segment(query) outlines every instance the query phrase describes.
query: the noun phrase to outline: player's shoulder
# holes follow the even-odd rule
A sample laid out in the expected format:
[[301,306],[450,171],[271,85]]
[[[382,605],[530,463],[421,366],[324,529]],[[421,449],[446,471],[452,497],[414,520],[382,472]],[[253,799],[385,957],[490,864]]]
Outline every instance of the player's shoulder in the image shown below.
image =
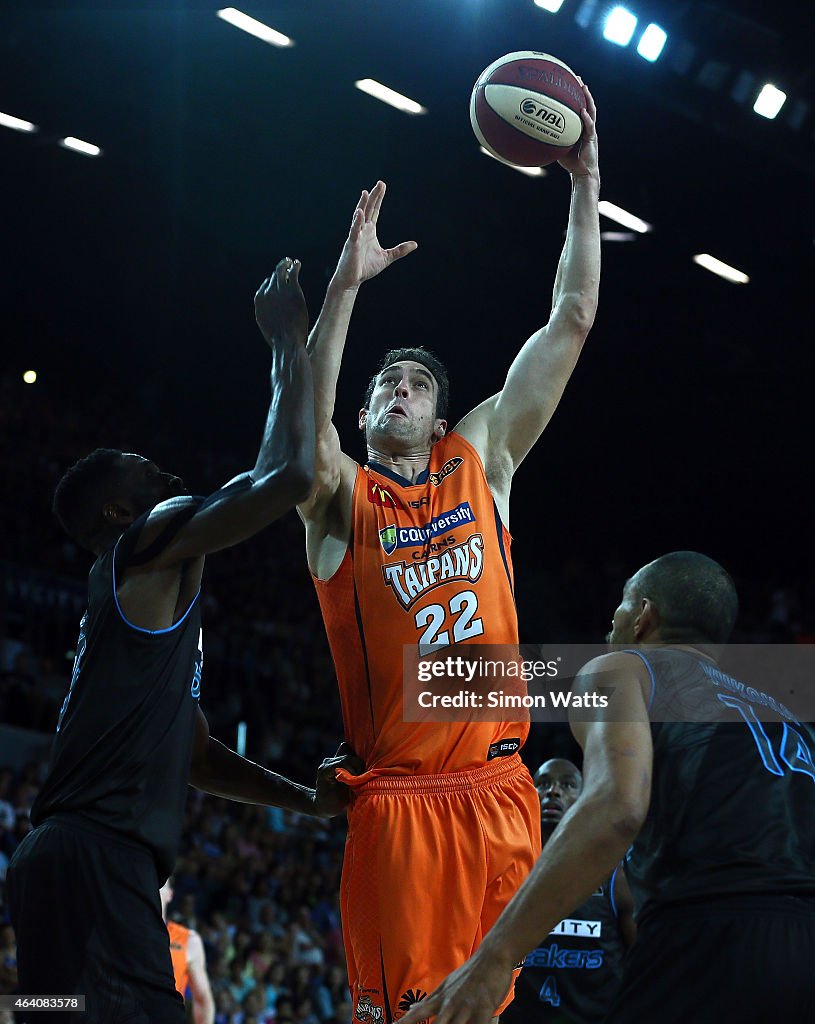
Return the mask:
[[608,685],[616,688],[624,694],[628,689],[639,689],[645,699],[650,691],[651,678],[648,666],[644,658],[632,649],[604,653],[592,659],[581,668],[576,678],[572,693],[579,694],[592,692],[599,686]]

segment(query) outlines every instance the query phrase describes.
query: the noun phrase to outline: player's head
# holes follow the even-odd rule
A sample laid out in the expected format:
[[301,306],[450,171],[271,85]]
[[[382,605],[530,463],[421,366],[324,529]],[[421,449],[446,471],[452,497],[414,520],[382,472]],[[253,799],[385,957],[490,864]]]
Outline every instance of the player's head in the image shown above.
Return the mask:
[[165,920],[167,916],[167,908],[172,901],[174,894],[174,880],[172,875],[165,882],[159,891],[162,915]]
[[664,555],[640,569],[625,584],[622,601],[614,614],[611,631],[606,638],[611,646],[654,643],[672,643],[715,647],[726,643],[732,631],[738,612],[738,598],[733,580],[723,567],[705,555],[690,551],[679,551]]
[[541,809],[541,825],[544,836],[554,831],[563,816],[579,797],[582,790],[583,781],[581,772],[570,760],[559,758],[553,758],[543,763],[535,773],[534,782],[540,799]]
[[176,476],[162,472],[151,462],[141,456],[114,449],[97,449],[67,470],[57,486],[53,500],[53,510],[68,535],[82,547],[97,553],[112,545],[124,529],[141,514],[168,498],[185,493],[183,482]]
[[376,448],[390,453],[431,445],[445,435],[449,387],[447,372],[440,360],[430,351],[422,347],[392,349],[385,354],[377,372],[369,382],[359,420],[360,429],[364,430],[368,444]]

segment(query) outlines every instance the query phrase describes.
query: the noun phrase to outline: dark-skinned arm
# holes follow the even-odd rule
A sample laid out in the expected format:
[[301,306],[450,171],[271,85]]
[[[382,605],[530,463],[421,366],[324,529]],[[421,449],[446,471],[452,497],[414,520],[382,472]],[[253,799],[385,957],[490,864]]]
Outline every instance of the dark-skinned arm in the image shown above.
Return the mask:
[[329,817],[339,813],[346,807],[350,793],[348,788],[335,779],[337,768],[344,768],[353,774],[359,774],[364,768],[362,762],[347,750],[344,743],[335,757],[324,760],[318,769],[316,789],[300,785],[241,756],[210,735],[207,720],[199,707],[191,762],[189,784],[204,792],[238,802],[280,807],[303,814],[321,817]]
[[[226,548],[250,537],[308,496],[314,480],[315,436],[311,368],[305,349],[308,327],[307,306],[298,282],[300,264],[298,260],[282,259],[271,278],[264,281],[255,298],[256,320],[272,352],[271,397],[263,436],[254,469],[237,477],[206,499],[162,551],[140,571],[162,569]],[[174,498],[154,508],[142,530],[137,551],[146,548],[192,499]]]

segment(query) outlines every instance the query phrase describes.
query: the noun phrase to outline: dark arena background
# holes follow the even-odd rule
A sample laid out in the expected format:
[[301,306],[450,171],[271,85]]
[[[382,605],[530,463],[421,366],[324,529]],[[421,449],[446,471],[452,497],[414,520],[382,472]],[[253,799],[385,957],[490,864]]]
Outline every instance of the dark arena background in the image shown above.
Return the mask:
[[[527,0],[295,0],[254,6],[247,13],[295,41],[286,48],[268,44],[216,16],[216,8],[182,3],[21,5],[0,15],[2,218],[0,417],[2,421],[2,624],[0,658],[0,877],[25,831],[70,671],[91,559],[65,539],[49,510],[54,486],[66,467],[98,445],[137,451],[182,477],[194,493],[208,493],[253,464],[268,399],[268,351],[254,323],[253,293],[283,255],[298,256],[312,321],[316,318],[361,189],[388,183],[378,236],[384,246],[415,238],[419,251],[361,289],[346,350],[335,420],[349,454],[364,456],[355,421],[368,378],[385,348],[419,343],[436,350],[449,366],[452,422],[501,386],[515,352],[546,321],[568,211],[569,177],[557,164],[531,177],[480,153],[467,116],[470,90],[482,68],[506,52],[531,48],[557,55],[587,81],[597,101],[602,198],[651,227],[639,232],[605,215],[598,316],[559,409],[514,480],[511,527],[522,640],[533,642],[597,642],[606,632],[624,580],[643,563],[668,550],[695,549],[714,557],[732,572],[742,597],[737,640],[815,641],[815,559],[812,541],[813,280],[815,96],[811,52],[815,15],[807,2],[630,0],[638,28],[624,47],[603,37],[611,2],[566,0],[556,13]],[[337,898],[344,825],[228,803],[190,791],[171,916],[198,929],[204,939],[218,1022],[326,1024],[349,1021]],[[203,705],[214,736],[304,783],[342,738],[336,684],[295,512],[256,538],[210,559],[205,577]],[[537,726],[525,750],[529,766],[577,751],[563,730]],[[0,887],[0,993],[15,990],[14,941]],[[354,87],[371,78],[422,104],[423,114],[405,114]],[[651,21],[667,32],[665,48],[654,62],[637,55],[637,41]],[[752,110],[765,82],[787,94],[774,119]],[[734,284],[693,261],[708,253],[749,278]],[[68,136],[101,148],[94,157],[59,144]]]

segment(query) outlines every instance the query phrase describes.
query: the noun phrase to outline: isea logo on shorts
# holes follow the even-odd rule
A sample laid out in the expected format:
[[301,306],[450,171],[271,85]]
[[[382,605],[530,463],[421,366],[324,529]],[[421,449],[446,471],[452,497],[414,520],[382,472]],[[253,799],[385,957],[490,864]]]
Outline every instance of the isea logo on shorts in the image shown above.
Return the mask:
[[406,527],[390,524],[379,531],[379,538],[384,551],[388,555],[401,548],[425,546],[464,523],[473,523],[477,520],[469,504],[466,500],[454,508],[441,513],[422,526]]

